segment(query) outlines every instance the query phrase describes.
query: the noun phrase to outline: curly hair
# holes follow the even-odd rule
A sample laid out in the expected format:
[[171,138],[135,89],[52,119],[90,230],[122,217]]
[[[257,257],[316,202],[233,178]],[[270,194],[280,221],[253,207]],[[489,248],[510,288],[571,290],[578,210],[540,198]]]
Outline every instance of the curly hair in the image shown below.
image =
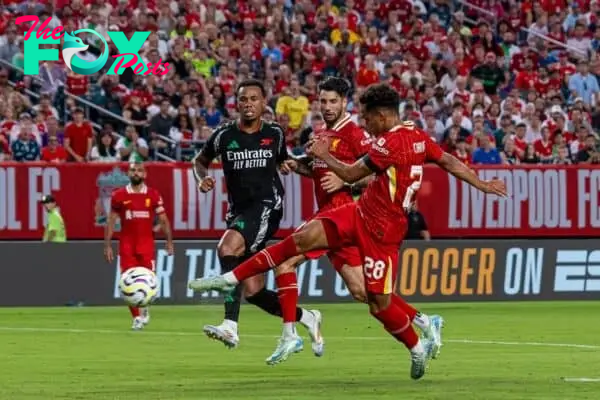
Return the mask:
[[360,96],[359,101],[367,112],[376,109],[383,109],[399,113],[400,97],[396,90],[392,87],[386,84],[375,84],[368,87]]
[[264,84],[260,80],[252,79],[248,79],[243,81],[238,85],[236,90],[236,94],[239,94],[239,92],[242,88],[247,87],[254,87],[259,88],[261,92],[263,97],[266,97],[267,93]]
[[350,83],[346,79],[338,77],[333,77],[333,76],[325,79],[319,83],[318,87],[318,91],[332,91],[337,93],[340,97],[344,98],[348,96],[350,92],[351,88]]

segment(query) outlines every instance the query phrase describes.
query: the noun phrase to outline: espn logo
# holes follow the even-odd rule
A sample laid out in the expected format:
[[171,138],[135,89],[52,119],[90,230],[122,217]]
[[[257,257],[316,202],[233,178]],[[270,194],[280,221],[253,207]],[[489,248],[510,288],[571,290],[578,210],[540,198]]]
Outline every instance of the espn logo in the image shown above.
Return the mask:
[[557,252],[554,288],[554,292],[591,292],[600,291],[600,250],[589,251],[587,250],[558,250]]

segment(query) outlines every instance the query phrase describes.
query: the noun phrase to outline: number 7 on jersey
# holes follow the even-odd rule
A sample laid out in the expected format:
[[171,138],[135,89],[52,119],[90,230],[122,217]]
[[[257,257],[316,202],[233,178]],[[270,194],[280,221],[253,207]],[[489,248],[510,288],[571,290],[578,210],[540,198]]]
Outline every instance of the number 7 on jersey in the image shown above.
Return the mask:
[[412,165],[410,171],[410,177],[413,181],[406,191],[403,202],[403,207],[407,212],[411,207],[414,201],[414,198],[421,186],[423,175],[423,166],[419,165]]

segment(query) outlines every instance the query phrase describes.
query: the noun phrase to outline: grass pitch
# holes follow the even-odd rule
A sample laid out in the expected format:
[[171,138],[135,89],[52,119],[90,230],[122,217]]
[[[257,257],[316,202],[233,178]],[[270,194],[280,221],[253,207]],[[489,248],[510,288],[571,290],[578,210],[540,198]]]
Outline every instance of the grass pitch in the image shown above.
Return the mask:
[[548,302],[544,303],[479,303],[425,304],[422,311],[442,314],[448,323],[444,331],[445,343],[440,358],[432,362],[426,377],[414,383],[409,377],[409,358],[405,349],[388,336],[368,314],[365,306],[357,304],[314,306],[323,312],[326,353],[322,358],[313,357],[305,330],[298,328],[305,339],[305,350],[279,366],[269,367],[263,361],[274,349],[280,329],[278,321],[249,305],[243,306],[241,317],[241,345],[233,351],[204,337],[200,331],[203,324],[221,322],[222,306],[154,306],[151,323],[144,332],[131,332],[129,315],[126,307],[38,308],[0,309],[0,400],[43,399],[162,400],[199,399],[203,400],[328,399],[375,400],[400,399],[563,400],[600,399],[600,302]]

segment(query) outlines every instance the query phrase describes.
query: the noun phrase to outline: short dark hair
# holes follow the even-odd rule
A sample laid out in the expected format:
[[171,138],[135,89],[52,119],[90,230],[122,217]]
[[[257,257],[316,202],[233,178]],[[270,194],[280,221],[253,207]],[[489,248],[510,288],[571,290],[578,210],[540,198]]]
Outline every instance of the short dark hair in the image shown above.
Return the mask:
[[332,91],[337,93],[340,97],[345,98],[348,96],[351,89],[351,85],[346,79],[338,77],[328,77],[322,81],[318,85],[318,91]]
[[376,109],[381,109],[392,110],[396,113],[399,113],[400,97],[396,90],[392,87],[386,84],[375,84],[368,87],[359,99],[360,102],[367,112]]
[[263,97],[266,97],[266,90],[264,85],[260,80],[253,79],[249,79],[242,81],[237,87],[236,92],[236,96],[242,88],[247,87],[255,87],[259,88]]

